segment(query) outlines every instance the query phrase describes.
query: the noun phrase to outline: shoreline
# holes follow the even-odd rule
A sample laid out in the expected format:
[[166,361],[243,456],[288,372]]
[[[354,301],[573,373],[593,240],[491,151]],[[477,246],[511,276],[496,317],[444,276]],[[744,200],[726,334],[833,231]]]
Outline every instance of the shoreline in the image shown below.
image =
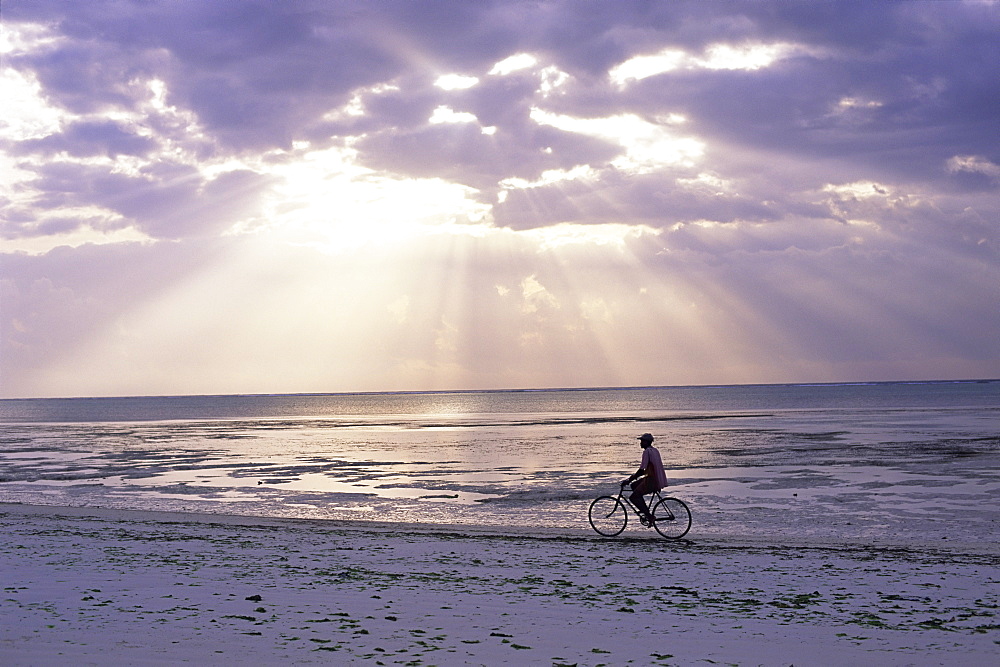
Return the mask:
[[761,549],[800,549],[842,551],[846,552],[872,550],[992,557],[1000,557],[1000,543],[992,541],[976,542],[928,541],[876,539],[832,539],[828,537],[786,536],[777,539],[773,536],[698,534],[696,524],[685,538],[674,542],[630,523],[626,531],[617,537],[605,538],[598,535],[589,527],[548,527],[508,525],[425,523],[257,515],[251,514],[112,508],[93,506],[48,505],[0,501],[0,514],[45,515],[75,517],[90,517],[106,520],[218,524],[227,526],[308,528],[381,533],[471,537],[480,538],[518,538],[544,540],[574,540],[590,542],[612,542],[617,541],[646,542],[720,549],[756,548]]

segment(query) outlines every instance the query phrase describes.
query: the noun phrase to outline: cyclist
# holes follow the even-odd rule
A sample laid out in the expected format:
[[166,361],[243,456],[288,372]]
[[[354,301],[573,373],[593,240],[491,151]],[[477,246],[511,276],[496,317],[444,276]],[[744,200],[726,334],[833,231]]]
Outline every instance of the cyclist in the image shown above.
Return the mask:
[[667,486],[667,478],[658,449],[652,446],[654,438],[650,433],[644,433],[638,439],[643,450],[641,462],[639,469],[627,479],[622,482],[622,486],[630,485],[633,490],[629,498],[639,511],[641,523],[645,526],[653,525],[647,504],[642,496],[653,493]]

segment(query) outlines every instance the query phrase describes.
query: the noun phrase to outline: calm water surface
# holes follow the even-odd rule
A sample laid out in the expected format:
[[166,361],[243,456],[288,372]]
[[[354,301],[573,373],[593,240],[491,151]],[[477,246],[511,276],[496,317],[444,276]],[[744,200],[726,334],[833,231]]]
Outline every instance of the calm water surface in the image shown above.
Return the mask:
[[997,541],[1000,496],[1000,381],[741,386],[384,394],[0,400],[0,501],[279,516],[568,529],[586,529],[586,508],[594,495],[616,491],[616,482],[636,469],[641,451],[635,438],[647,430],[655,435],[672,481],[670,492],[688,501],[696,517],[692,537],[750,534],[862,541],[960,540],[970,542]]

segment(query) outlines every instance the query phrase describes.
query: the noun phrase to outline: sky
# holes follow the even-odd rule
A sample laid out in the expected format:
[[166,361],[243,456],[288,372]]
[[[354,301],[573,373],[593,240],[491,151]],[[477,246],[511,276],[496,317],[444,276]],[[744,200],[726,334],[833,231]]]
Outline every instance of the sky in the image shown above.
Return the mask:
[[3,0],[0,51],[0,397],[383,391],[1000,378],[1000,5],[996,2],[409,1],[296,1],[272,2]]

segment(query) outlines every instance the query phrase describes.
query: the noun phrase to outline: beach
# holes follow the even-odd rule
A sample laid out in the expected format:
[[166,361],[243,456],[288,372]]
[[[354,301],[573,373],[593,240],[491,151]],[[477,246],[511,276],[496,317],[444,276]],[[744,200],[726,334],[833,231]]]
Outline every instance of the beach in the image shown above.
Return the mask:
[[394,524],[3,504],[0,513],[5,539],[0,548],[0,573],[4,588],[0,608],[0,662],[6,665],[89,664],[259,664],[560,665],[685,664],[793,665],[865,664],[888,665],[981,665],[995,663],[1000,655],[1000,556],[995,545],[883,546],[818,540],[702,538],[670,542],[631,526],[621,537],[606,540],[581,528],[552,532],[463,526]]
[[[1000,661],[1000,515],[1000,382],[616,389],[361,395],[169,397],[0,401],[0,521],[6,538],[0,546],[0,665],[152,664],[615,665],[986,665]],[[684,540],[668,541],[633,520],[618,538],[600,538],[586,522],[592,498],[612,492],[640,461],[636,434],[654,432],[668,469],[668,492],[690,505],[694,523]]]

